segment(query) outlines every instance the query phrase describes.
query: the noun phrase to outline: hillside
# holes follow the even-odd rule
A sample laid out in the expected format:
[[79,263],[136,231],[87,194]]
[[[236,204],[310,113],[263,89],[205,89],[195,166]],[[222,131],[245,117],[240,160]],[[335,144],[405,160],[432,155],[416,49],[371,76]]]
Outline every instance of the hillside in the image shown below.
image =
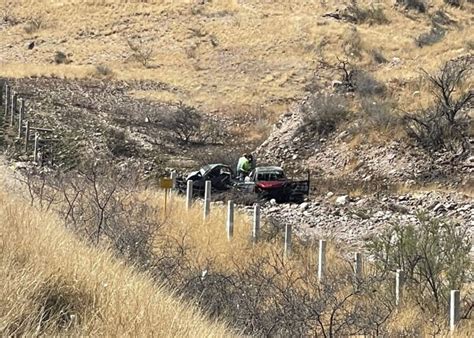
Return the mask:
[[[217,319],[244,335],[329,335],[365,334],[410,335],[448,335],[447,318],[450,288],[457,287],[461,292],[461,312],[456,334],[462,337],[472,331],[471,298],[472,294],[471,263],[467,256],[472,245],[466,236],[466,227],[417,216],[422,225],[416,233],[418,242],[413,242],[409,231],[401,234],[400,241],[392,244],[394,248],[406,250],[402,262],[407,265],[414,256],[424,257],[407,274],[401,306],[396,304],[394,295],[392,257],[383,263],[383,254],[377,246],[385,243],[387,233],[371,239],[363,254],[363,266],[358,275],[354,274],[352,257],[354,253],[348,246],[328,241],[323,278],[319,278],[318,241],[293,238],[290,245],[282,248],[287,228],[264,220],[257,241],[252,244],[250,237],[252,225],[250,215],[243,209],[236,209],[233,234],[230,242],[225,229],[226,210],[221,203],[212,203],[210,218],[202,220],[202,202],[196,201],[190,210],[186,210],[183,198],[172,193],[165,210],[163,193],[151,189],[143,190],[129,176],[111,179],[105,175],[92,176],[104,170],[97,167],[78,176],[66,175],[53,178],[31,178],[15,188],[17,194],[23,189],[33,192],[20,199],[6,187],[19,182],[3,176],[0,210],[3,222],[0,274],[3,283],[0,295],[0,330],[3,334],[134,335],[178,336],[231,336],[232,332],[211,320]],[[450,254],[420,251],[426,245],[438,245],[443,242]],[[430,277],[419,277],[427,268],[432,268]],[[436,281],[436,289],[428,287],[431,277]],[[397,258],[397,249],[385,253]],[[436,258],[436,266],[423,264]],[[193,307],[199,307],[206,319]]]
[[0,334],[5,335],[134,335],[146,336],[151,335],[163,337],[176,336],[228,336],[233,334],[223,326],[205,320],[198,310],[179,300],[165,288],[155,285],[149,276],[139,272],[115,258],[112,252],[104,248],[90,248],[64,228],[57,216],[48,212],[41,212],[31,207],[7,188],[3,181],[6,177],[1,173],[0,214],[2,221],[0,252],[0,277],[2,284],[0,291]]
[[[161,0],[0,0],[0,216],[2,220],[0,280],[6,281],[0,295],[0,332],[9,335],[58,335],[259,336],[442,336],[450,334],[447,320],[451,290],[461,290],[461,319],[455,334],[469,336],[473,330],[474,142],[474,4],[472,0],[343,0],[339,1]],[[156,180],[177,170],[179,177],[207,163],[225,163],[233,167],[243,153],[253,153],[258,166],[281,166],[290,180],[310,177],[310,193],[297,203],[278,203],[254,193],[244,194],[233,186],[213,196],[211,218],[202,220],[202,201],[197,197],[191,210],[184,209],[184,200],[174,192],[165,200]],[[226,213],[224,202],[236,200],[235,233],[230,241],[225,231]],[[253,202],[260,202],[262,221],[261,238],[251,238]],[[317,254],[323,245],[317,240],[328,240],[327,275],[319,279]],[[403,302],[395,299],[394,276],[403,278]],[[282,246],[289,232],[295,234],[290,252]],[[363,258],[363,270],[356,268],[355,252]]]
[[[121,80],[151,80],[166,84],[170,89],[133,90],[134,96],[175,103],[180,100],[209,112],[238,114],[286,111],[289,104],[302,98],[315,73],[322,85],[330,83],[336,75],[320,72],[320,61],[335,62],[337,57],[343,58],[347,51],[358,54],[356,62],[369,67],[376,77],[389,84],[402,101],[417,82],[421,66],[431,72],[448,60],[470,51],[473,33],[472,16],[472,3],[465,2],[462,9],[446,5],[440,0],[428,1],[426,14],[394,5],[392,0],[379,1],[372,8],[367,1],[358,1],[360,10],[379,9],[372,16],[355,23],[322,16],[326,13],[343,12],[351,2],[292,1],[291,5],[284,1],[172,1],[41,1],[4,1],[0,4],[2,41],[0,47],[0,76],[56,76],[70,78],[88,78],[101,76],[96,67],[105,66],[109,68],[113,78]],[[415,39],[432,29],[435,20],[440,20],[444,30],[438,41],[418,47]],[[127,41],[139,45],[149,56],[145,67],[132,57],[134,53]],[[55,52],[63,52],[67,57],[67,65],[55,65]],[[375,51],[388,62],[379,64],[373,58]],[[358,15],[354,10],[349,15]]]

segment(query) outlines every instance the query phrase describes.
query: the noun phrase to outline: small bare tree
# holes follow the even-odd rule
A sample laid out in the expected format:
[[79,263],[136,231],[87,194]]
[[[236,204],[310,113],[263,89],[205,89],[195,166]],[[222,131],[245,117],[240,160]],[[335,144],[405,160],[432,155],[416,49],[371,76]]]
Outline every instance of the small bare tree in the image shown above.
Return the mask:
[[132,58],[133,58],[147,68],[150,66],[150,62],[152,59],[154,54],[154,50],[152,46],[148,43],[140,40],[141,41],[134,41],[128,38],[127,43],[129,47],[132,52]]
[[185,143],[189,143],[198,136],[201,128],[202,122],[202,116],[196,108],[187,105],[180,101],[175,111],[170,113],[164,120],[166,126],[180,142]]
[[464,89],[463,86],[466,81],[471,76],[474,58],[469,57],[458,60],[450,61],[443,65],[438,73],[433,75],[423,70],[423,72],[430,84],[432,93],[435,99],[434,106],[423,111],[419,112],[415,115],[406,115],[404,118],[408,135],[413,138],[416,142],[429,151],[448,150],[457,154],[454,158],[462,158],[470,152],[469,135],[469,116],[464,113],[472,104],[474,100],[474,92],[472,88]]

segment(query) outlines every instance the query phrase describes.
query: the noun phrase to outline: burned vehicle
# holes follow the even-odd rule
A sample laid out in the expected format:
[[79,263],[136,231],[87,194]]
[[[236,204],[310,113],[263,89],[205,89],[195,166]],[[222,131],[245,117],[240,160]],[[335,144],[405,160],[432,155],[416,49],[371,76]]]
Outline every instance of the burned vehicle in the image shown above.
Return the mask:
[[194,194],[199,195],[203,195],[205,188],[205,181],[211,181],[212,190],[217,191],[226,191],[232,187],[232,178],[233,174],[231,169],[228,165],[222,164],[210,164],[204,166],[197,171],[192,172],[187,175],[182,179],[178,179],[176,183],[178,190],[184,193],[186,190],[186,182],[189,180],[193,181],[193,190]]
[[298,181],[287,179],[284,171],[281,167],[273,166],[256,167],[245,180],[239,180],[233,177],[233,173],[230,167],[224,164],[210,164],[204,166],[199,170],[190,173],[181,179],[177,179],[177,187],[180,192],[185,193],[187,181],[189,180],[193,181],[193,194],[201,196],[204,194],[205,182],[210,180],[213,193],[220,193],[233,195],[235,199],[236,194],[242,197],[254,197],[259,200],[263,199],[267,200],[274,199],[279,203],[290,202],[303,202],[305,195],[309,195],[310,185],[309,173],[307,179]]
[[250,193],[257,194],[260,198],[269,199],[275,199],[278,203],[291,202],[301,202],[304,200],[304,196],[309,194],[310,184],[309,173],[307,180],[295,181],[287,178],[284,171],[281,167],[273,166],[267,166],[265,167],[258,167],[254,169],[244,181],[236,182],[235,183],[234,187],[244,193]]

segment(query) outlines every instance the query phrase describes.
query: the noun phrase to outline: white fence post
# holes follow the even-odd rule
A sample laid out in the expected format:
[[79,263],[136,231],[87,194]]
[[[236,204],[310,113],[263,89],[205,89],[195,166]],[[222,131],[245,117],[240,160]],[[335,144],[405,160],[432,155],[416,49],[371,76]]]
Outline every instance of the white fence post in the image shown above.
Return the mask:
[[227,236],[229,241],[233,238],[234,220],[234,202],[231,200],[228,201],[227,216],[226,224]]
[[450,331],[454,331],[460,319],[460,291],[458,290],[451,290],[450,293]]
[[403,270],[399,269],[396,270],[395,289],[395,303],[397,306],[400,305],[402,300],[403,294],[404,275]]
[[170,177],[172,181],[172,189],[174,190],[176,187],[176,178],[177,174],[176,171],[172,171],[170,175]]
[[211,181],[206,181],[205,183],[205,187],[204,206],[204,220],[205,220],[209,217],[210,211],[211,193]]
[[324,240],[319,240],[319,248],[318,267],[318,280],[320,283],[323,279],[325,274],[326,264],[326,241]]
[[0,103],[3,107],[4,92],[4,88],[6,87],[6,81],[0,88]]
[[10,105],[11,105],[10,110],[10,126],[12,127],[14,124],[14,120],[15,108],[17,100],[17,95],[14,91],[12,94]]
[[354,258],[354,271],[356,278],[361,278],[363,273],[363,265],[362,254],[360,253],[355,253]]
[[35,132],[34,144],[33,161],[36,162],[37,162],[38,158],[38,153],[39,137],[39,133]]
[[252,239],[254,244],[258,242],[260,233],[260,205],[257,203],[255,203],[254,206],[253,220]]
[[7,85],[5,85],[5,89],[4,108],[4,116],[5,120],[7,119],[10,106],[10,87]]
[[186,207],[188,211],[192,206],[193,202],[193,183],[195,183],[191,180],[189,180],[187,181],[186,200]]
[[291,255],[292,245],[291,240],[292,232],[292,228],[291,224],[286,224],[285,227],[285,236],[284,249],[284,253],[285,257],[289,257]]
[[22,135],[23,122],[24,112],[24,99],[20,99],[20,105],[18,123],[19,121],[18,130],[18,138],[20,139]]
[[31,122],[27,121],[26,122],[25,139],[24,150],[26,154],[28,151],[28,146],[30,134],[30,123]]

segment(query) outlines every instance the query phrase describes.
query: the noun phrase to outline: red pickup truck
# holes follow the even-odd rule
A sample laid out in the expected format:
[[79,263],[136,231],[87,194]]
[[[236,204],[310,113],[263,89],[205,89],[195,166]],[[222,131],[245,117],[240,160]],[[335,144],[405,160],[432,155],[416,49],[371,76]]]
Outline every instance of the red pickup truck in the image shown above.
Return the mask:
[[235,181],[234,184],[237,189],[248,193],[256,193],[261,197],[267,199],[274,199],[278,202],[301,202],[304,200],[304,196],[309,194],[310,186],[310,180],[309,173],[307,180],[302,180],[298,181],[288,179],[281,167],[273,166],[269,166],[265,167],[256,167],[248,176],[245,181]]

